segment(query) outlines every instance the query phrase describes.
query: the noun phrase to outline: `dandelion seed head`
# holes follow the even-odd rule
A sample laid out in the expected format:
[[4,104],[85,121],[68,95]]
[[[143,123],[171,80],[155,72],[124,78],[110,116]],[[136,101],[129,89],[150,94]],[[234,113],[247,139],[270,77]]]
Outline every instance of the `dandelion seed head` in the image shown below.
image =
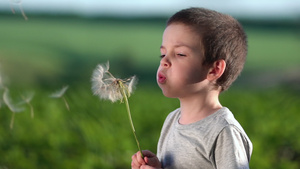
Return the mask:
[[5,88],[3,95],[3,100],[4,102],[7,106],[13,113],[17,113],[22,111],[25,109],[22,107],[20,107],[21,103],[14,104],[11,99],[9,95],[9,89]]
[[51,94],[49,97],[54,98],[59,98],[63,96],[67,90],[69,86],[64,86],[62,89]]
[[22,0],[10,0],[11,3],[17,4],[21,4],[22,2]]
[[132,76],[129,80],[129,82],[125,83],[128,87],[129,94],[130,92],[131,94],[134,90],[136,86],[137,82],[137,77],[136,76]]
[[33,98],[34,94],[34,92],[27,92],[22,95],[21,96],[25,103],[30,103]]
[[124,83],[123,84],[125,88],[128,92],[128,96],[133,92],[134,86],[136,83],[136,77],[134,76],[125,80],[119,79],[114,77],[109,71],[109,62],[105,63],[107,64],[99,64],[95,70],[94,71],[92,77],[92,88],[93,94],[99,96],[100,99],[109,100],[113,102],[124,99],[123,98],[123,96],[121,92],[121,88],[120,83]]

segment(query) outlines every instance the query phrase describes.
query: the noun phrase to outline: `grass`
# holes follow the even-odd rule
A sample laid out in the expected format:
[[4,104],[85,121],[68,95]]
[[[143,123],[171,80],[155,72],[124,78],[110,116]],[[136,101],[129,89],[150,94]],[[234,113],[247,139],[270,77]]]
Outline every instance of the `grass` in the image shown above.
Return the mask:
[[[16,114],[14,128],[10,131],[9,124],[11,114],[6,107],[2,107],[0,115],[1,123],[0,154],[6,154],[0,161],[0,166],[11,168],[86,168],[129,168],[131,155],[137,151],[136,144],[131,132],[124,104],[112,104],[107,101],[100,101],[96,96],[92,96],[89,86],[83,86],[76,88],[70,88],[65,96],[70,105],[70,111],[66,110],[63,100],[49,98],[45,90],[38,91],[32,102],[35,112],[35,118],[31,119],[29,106],[24,112]],[[252,168],[296,168],[300,166],[299,161],[300,144],[298,130],[298,126],[299,94],[289,90],[277,88],[265,91],[233,89],[222,94],[221,99],[222,104],[231,109],[250,137],[254,145],[254,150],[251,163]],[[149,86],[139,86],[136,91],[129,100],[137,134],[142,147],[156,153],[156,145],[163,122],[167,114],[179,106],[178,100],[165,98],[157,87]]]
[[[124,165],[129,165],[130,156],[137,150],[130,128],[124,104],[111,104],[110,102],[100,101],[97,97],[93,96],[88,88],[73,89],[66,96],[70,104],[70,113],[66,108],[62,100],[49,98],[44,91],[37,91],[38,95],[34,99],[32,103],[35,111],[35,118],[32,120],[29,114],[29,109],[16,115],[14,129],[9,129],[9,121],[11,114],[7,108],[3,107],[0,114],[2,123],[1,133],[0,154],[6,154],[6,156],[0,160],[0,166],[4,165],[9,168],[42,168],[42,166],[49,168],[65,168],[82,166],[87,165],[86,159],[91,162],[90,167],[85,166],[80,168],[124,168]],[[131,108],[136,127],[140,141],[144,147],[155,150],[155,144],[159,135],[159,128],[162,124],[161,120],[155,119],[154,113],[158,114],[160,111],[150,112],[142,108],[145,106],[152,107],[146,103],[147,98],[146,94],[153,93],[153,89],[149,88],[141,91],[132,96],[130,101],[132,104]],[[153,126],[149,124],[158,120],[160,125],[156,126],[157,130],[153,130]],[[151,129],[147,134],[142,132],[143,128],[140,126],[145,126],[144,130]],[[145,104],[142,105],[140,100],[144,100]],[[159,100],[165,100],[161,96]],[[18,163],[13,162],[18,159]],[[154,90],[157,96],[157,90]]]

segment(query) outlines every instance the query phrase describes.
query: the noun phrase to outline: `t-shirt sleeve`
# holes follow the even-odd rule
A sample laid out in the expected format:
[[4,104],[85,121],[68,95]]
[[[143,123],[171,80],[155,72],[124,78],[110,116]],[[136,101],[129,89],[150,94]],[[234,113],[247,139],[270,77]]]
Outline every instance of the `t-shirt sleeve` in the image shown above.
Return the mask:
[[251,155],[251,145],[248,140],[247,138],[236,126],[232,125],[228,125],[220,132],[216,140],[214,152],[213,151],[215,165],[217,169],[249,169],[249,163]]

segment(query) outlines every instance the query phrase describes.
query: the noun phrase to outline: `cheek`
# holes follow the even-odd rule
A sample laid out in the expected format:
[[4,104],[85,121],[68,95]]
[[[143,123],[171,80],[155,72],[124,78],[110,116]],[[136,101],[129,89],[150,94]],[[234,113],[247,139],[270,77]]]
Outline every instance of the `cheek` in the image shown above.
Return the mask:
[[190,84],[198,83],[206,79],[206,74],[205,70],[201,69],[193,69],[187,72],[186,73],[185,77],[185,81]]

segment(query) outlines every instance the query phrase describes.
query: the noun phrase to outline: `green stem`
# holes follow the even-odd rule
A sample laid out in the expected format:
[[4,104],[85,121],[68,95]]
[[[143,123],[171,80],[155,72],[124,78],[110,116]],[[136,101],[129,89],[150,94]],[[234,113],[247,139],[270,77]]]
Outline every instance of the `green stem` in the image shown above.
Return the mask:
[[10,128],[12,131],[14,124],[14,122],[15,114],[16,113],[12,112],[12,117],[10,123]]
[[66,100],[65,97],[62,97],[63,100],[68,111],[70,111],[69,105]]
[[31,113],[31,118],[34,118],[34,113],[33,106],[29,103],[28,103],[30,107]]
[[138,147],[139,152],[140,151],[142,158],[144,158],[144,155],[142,153],[139,142],[137,138],[135,130],[132,119],[130,110],[129,105],[128,98],[125,91],[125,87],[123,83],[120,81],[119,80],[119,84],[121,88],[121,92],[124,98],[127,111],[128,115],[132,130],[133,133]]

